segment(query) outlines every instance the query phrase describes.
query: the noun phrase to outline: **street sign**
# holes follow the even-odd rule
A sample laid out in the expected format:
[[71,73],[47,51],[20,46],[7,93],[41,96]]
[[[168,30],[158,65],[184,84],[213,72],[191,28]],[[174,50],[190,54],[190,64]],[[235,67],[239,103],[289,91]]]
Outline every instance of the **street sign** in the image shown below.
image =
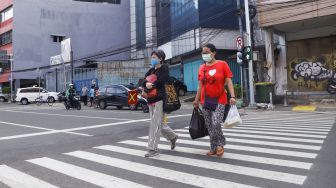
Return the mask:
[[236,45],[238,50],[239,50],[243,49],[244,45],[243,40],[241,36],[238,36],[236,40]]
[[50,65],[57,65],[62,64],[63,60],[62,62],[62,58],[61,55],[58,55],[50,57]]
[[128,104],[131,105],[136,105],[137,103],[137,93],[138,95],[137,90],[130,90],[132,91],[128,91]]

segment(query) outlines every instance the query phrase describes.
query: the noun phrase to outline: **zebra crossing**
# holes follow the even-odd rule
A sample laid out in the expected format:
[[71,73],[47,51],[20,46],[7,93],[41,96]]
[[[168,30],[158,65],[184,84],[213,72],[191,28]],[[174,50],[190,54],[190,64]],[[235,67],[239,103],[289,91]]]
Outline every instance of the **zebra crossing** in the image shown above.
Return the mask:
[[[243,126],[223,130],[227,140],[224,157],[209,157],[205,155],[209,146],[209,138],[206,137],[191,141],[187,127],[175,130],[179,136],[176,149],[171,152],[168,140],[162,140],[159,145],[160,155],[152,158],[143,158],[146,151],[148,135],[129,140],[124,140],[114,144],[96,146],[92,148],[64,153],[57,156],[47,156],[39,158],[29,159],[23,162],[30,165],[37,171],[41,170],[61,174],[77,181],[82,181],[93,187],[142,187],[213,187],[238,188],[269,187],[301,187],[307,179],[309,171],[313,166],[326,138],[333,127],[336,114],[279,112],[256,112],[243,116]],[[69,181],[67,185],[53,181],[53,177],[41,177],[17,166],[13,167],[9,164],[0,164],[0,183],[12,188],[40,188],[77,187]],[[88,164],[97,164],[96,169]]]

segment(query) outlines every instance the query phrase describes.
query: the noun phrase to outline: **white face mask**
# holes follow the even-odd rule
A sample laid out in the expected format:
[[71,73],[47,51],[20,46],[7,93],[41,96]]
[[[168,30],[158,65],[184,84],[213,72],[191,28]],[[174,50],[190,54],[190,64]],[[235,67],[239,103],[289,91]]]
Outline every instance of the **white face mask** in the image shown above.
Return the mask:
[[205,62],[211,62],[212,60],[211,54],[202,54],[202,57]]

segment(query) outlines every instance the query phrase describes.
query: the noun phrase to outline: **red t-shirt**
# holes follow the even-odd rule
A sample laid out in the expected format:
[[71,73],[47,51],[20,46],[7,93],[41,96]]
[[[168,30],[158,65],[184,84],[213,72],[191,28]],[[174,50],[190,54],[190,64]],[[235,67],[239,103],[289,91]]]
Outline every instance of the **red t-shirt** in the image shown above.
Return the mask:
[[[227,95],[224,86],[226,77],[227,78],[231,78],[234,76],[233,75],[228,64],[224,61],[217,60],[215,64],[210,66],[203,64],[200,66],[198,74],[198,80],[202,82],[201,99],[200,101],[202,105],[204,102],[204,91],[206,88],[206,95],[210,97],[219,97],[219,99],[218,103],[221,104],[227,104]],[[205,80],[203,80],[204,78],[204,69],[205,71]]]

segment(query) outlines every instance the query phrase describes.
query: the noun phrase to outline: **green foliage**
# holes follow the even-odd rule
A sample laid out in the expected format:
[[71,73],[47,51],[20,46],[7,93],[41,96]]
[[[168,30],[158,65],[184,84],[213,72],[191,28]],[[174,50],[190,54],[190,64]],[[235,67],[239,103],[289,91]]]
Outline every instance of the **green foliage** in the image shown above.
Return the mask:
[[5,94],[9,94],[10,92],[10,87],[3,87],[2,89],[2,93]]

